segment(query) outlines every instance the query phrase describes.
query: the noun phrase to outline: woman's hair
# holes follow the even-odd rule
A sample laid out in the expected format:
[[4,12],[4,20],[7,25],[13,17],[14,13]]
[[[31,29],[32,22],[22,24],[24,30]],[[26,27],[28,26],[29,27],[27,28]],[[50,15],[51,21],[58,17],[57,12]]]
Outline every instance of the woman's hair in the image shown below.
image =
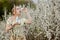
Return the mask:
[[13,15],[16,14],[16,6],[14,4],[14,7],[12,9],[12,13]]

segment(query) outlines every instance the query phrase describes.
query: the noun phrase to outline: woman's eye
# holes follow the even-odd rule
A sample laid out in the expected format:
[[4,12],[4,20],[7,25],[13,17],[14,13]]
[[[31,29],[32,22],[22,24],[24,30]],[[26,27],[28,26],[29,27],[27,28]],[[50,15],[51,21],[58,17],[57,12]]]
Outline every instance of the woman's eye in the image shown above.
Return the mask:
[[18,10],[20,8],[15,8]]

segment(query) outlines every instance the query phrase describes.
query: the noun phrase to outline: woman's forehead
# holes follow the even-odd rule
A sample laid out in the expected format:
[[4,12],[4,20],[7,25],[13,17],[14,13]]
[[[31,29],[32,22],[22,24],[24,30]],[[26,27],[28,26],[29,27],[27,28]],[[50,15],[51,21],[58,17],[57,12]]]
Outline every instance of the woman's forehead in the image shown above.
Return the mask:
[[16,8],[21,8],[18,6],[16,6]]

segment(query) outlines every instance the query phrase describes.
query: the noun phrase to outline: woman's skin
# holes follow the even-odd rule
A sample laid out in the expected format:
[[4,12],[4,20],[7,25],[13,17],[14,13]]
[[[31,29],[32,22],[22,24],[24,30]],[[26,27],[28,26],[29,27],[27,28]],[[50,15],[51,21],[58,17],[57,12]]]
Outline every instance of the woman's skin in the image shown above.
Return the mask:
[[[11,20],[15,20],[17,16],[20,17],[21,16],[21,10],[18,6],[14,6],[12,10],[12,14],[13,14],[11,18]],[[24,11],[28,18],[29,19],[26,19],[25,23],[27,24],[31,24],[32,22],[32,18],[29,13],[26,12],[28,12],[27,8],[24,8],[22,11]],[[19,25],[19,23],[13,23],[15,24],[11,25],[6,24],[6,32],[7,32],[14,27],[16,26],[14,25]]]

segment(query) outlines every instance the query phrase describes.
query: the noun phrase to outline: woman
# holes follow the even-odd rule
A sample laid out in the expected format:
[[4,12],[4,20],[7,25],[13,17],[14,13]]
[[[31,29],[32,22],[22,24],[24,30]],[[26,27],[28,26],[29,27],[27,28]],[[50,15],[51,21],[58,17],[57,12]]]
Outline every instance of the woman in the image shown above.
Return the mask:
[[[26,23],[27,24],[31,24],[32,20],[30,19],[32,19],[29,13],[27,13],[27,8],[25,8],[21,10],[22,9],[18,6],[14,6],[12,10],[12,14],[14,14],[12,16],[8,18],[6,25],[6,32],[9,32],[9,30],[14,30],[10,33],[13,33],[10,35],[12,35],[10,39],[11,40],[26,40],[24,32],[23,24]],[[29,19],[23,18],[21,18],[21,11],[24,11],[28,18]]]

